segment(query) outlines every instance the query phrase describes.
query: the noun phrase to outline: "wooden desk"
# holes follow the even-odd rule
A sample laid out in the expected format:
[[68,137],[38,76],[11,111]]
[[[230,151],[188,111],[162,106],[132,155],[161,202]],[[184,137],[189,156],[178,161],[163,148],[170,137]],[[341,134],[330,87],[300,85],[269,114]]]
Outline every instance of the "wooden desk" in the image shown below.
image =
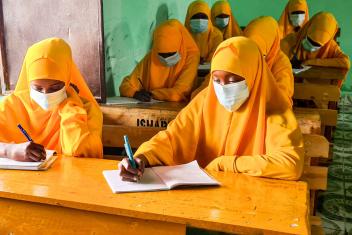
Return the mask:
[[300,78],[303,79],[309,79],[328,80],[342,80],[346,77],[348,70],[344,69],[327,67],[313,66],[313,67],[303,72],[297,74],[293,74],[296,79]]
[[35,172],[0,170],[0,234],[122,234],[161,234],[185,234],[185,227],[189,226],[232,233],[248,234],[309,234],[309,206],[307,184],[303,182],[293,182],[251,177],[240,174],[213,172],[213,176],[222,183],[222,187],[194,188],[157,192],[121,194],[113,194],[102,176],[102,170],[116,168],[117,161],[60,157],[50,170],[43,172]]

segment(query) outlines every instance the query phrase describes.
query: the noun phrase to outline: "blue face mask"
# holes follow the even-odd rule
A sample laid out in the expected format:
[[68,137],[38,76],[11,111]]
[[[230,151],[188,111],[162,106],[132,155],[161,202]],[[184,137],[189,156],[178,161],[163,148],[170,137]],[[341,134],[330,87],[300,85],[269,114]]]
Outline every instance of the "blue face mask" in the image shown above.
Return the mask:
[[206,31],[207,31],[208,27],[208,19],[191,19],[190,22],[191,31],[194,33],[202,33]]
[[177,64],[181,58],[180,54],[177,52],[173,55],[165,58],[159,55],[158,56],[161,63],[168,67],[171,67]]
[[229,17],[224,18],[216,17],[215,20],[216,26],[222,29],[228,26],[229,22]]

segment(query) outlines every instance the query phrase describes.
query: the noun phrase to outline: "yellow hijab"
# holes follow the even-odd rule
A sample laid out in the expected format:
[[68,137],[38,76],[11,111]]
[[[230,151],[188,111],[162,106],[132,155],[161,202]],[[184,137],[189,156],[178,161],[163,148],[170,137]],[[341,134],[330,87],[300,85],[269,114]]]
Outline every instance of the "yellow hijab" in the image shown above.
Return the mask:
[[290,14],[295,11],[304,11],[305,13],[305,19],[301,27],[303,27],[305,23],[307,23],[309,19],[309,13],[308,6],[306,0],[289,0],[278,22],[279,24],[280,33],[281,38],[283,38],[289,34],[294,32],[294,27],[291,23],[290,18]]
[[[205,59],[205,61],[210,62],[213,53],[218,45],[223,39],[222,34],[216,27],[214,27],[211,21],[211,14],[210,9],[207,3],[202,0],[196,0],[189,5],[186,17],[185,24],[186,27],[191,34],[197,45],[200,51],[200,57]],[[190,25],[190,21],[193,15],[197,14],[202,13],[208,16],[208,28],[206,32],[194,34],[191,29]]]
[[230,17],[228,26],[222,29],[218,28],[223,34],[223,38],[224,40],[235,36],[239,36],[242,35],[242,31],[237,21],[233,15],[232,12],[231,7],[227,0],[220,0],[216,2],[215,2],[211,9],[211,18],[214,26],[216,27],[215,21],[217,16],[221,14],[225,14],[230,16],[228,17]]
[[[0,105],[0,110],[3,114],[0,117],[0,124],[2,131],[0,133],[0,142],[12,143],[11,142],[19,143],[27,141],[23,135],[17,128],[17,124],[21,124],[35,142],[42,145],[46,148],[55,150],[60,153],[68,153],[73,149],[77,150],[81,147],[78,139],[73,139],[79,136],[84,135],[87,130],[80,130],[76,125],[76,129],[68,130],[64,128],[73,128],[67,123],[61,126],[61,122],[67,117],[70,123],[74,122],[76,117],[79,122],[85,119],[84,112],[89,116],[86,124],[87,128],[96,132],[96,143],[90,148],[96,148],[89,157],[102,157],[101,133],[102,123],[98,121],[101,120],[101,112],[98,105],[84,80],[72,59],[71,50],[68,44],[63,40],[59,38],[48,38],[33,45],[29,48],[25,57],[17,84],[13,94],[7,97]],[[72,97],[65,100],[57,107],[52,110],[46,111],[40,108],[30,97],[30,82],[37,79],[51,79],[64,82],[67,93]],[[73,100],[87,109],[84,110],[77,107],[70,109],[64,105]],[[79,90],[80,99],[70,86],[72,82]],[[78,156],[84,156],[83,152],[78,153]],[[68,109],[70,113],[63,111]]]

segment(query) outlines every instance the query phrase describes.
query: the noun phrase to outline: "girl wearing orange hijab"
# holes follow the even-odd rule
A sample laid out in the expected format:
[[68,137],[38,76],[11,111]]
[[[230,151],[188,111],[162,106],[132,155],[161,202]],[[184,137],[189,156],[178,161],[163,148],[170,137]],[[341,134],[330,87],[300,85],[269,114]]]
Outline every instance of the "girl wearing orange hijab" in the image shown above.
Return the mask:
[[[38,161],[45,158],[44,148],[54,150],[61,154],[78,157],[102,157],[102,145],[101,141],[102,125],[102,114],[98,105],[72,59],[70,46],[64,40],[57,38],[49,38],[33,45],[28,49],[14,93],[5,98],[0,104],[0,155],[12,159],[22,161]],[[20,123],[34,141],[29,142],[17,127]]]
[[303,166],[304,150],[301,132],[291,108],[289,99],[278,87],[258,47],[252,40],[242,37],[234,37],[221,43],[215,53],[211,65],[211,80],[208,87],[192,100],[169,125],[165,131],[161,131],[150,140],[141,145],[134,155],[139,169],[133,169],[126,158],[120,164],[122,179],[132,181],[137,180],[143,173],[143,166],[166,165],[175,165],[197,160],[201,167],[205,167],[209,170],[237,172],[250,175],[290,180],[296,180],[300,178]]
[[223,35],[223,39],[225,40],[232,37],[242,35],[242,31],[237,21],[233,15],[232,12],[230,5],[227,1],[228,0],[221,0],[216,2],[215,2],[211,10],[211,17],[213,25],[219,29],[222,33]]
[[338,68],[349,69],[350,65],[349,57],[343,53],[334,39],[336,33],[338,29],[338,25],[336,20],[332,14],[327,12],[320,12],[315,15],[299,32],[288,36],[283,40],[281,42],[281,47],[283,51],[290,59],[293,67],[300,67],[300,64],[316,66],[334,67]]
[[124,78],[119,88],[121,96],[133,97],[142,101],[148,101],[152,98],[165,101],[187,101],[197,74],[197,70],[199,62],[199,51],[197,46],[185,27],[177,20],[169,20],[162,24],[155,30],[152,49],[136,67],[130,76]]
[[300,28],[304,26],[304,24],[308,22],[309,18],[309,13],[308,6],[306,0],[289,0],[279,20],[279,25],[280,35],[281,39],[292,33],[297,32],[301,29]]
[[244,31],[244,36],[249,38],[256,42],[264,57],[267,64],[273,75],[278,86],[289,98],[291,101],[294,91],[294,80],[291,63],[287,56],[281,51],[280,46],[280,34],[279,30],[278,25],[275,19],[269,16],[264,16],[256,19],[250,22]]
[[214,27],[211,21],[211,16],[210,9],[207,3],[201,0],[196,0],[189,5],[186,17],[185,24],[186,27],[192,35],[200,51],[200,61],[203,65],[203,63],[209,63],[218,45],[223,41],[223,37],[221,31]]

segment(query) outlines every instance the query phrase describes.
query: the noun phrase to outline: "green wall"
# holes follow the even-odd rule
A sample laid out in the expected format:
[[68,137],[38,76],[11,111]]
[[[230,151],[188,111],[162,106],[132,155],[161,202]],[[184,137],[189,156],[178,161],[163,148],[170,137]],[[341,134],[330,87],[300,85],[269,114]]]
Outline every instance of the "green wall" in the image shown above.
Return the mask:
[[[130,74],[135,66],[149,50],[151,45],[151,36],[155,26],[169,18],[175,18],[183,22],[185,17],[186,11],[188,6],[193,0],[103,0],[104,37],[105,45],[105,64],[107,88],[107,95],[112,96],[119,95],[118,88],[121,81],[126,75]],[[308,0],[309,7],[311,15],[323,10],[333,13],[337,19],[342,29],[339,41],[343,50],[352,57],[352,26],[351,28],[352,17],[349,11],[352,9],[352,0]],[[255,17],[263,15],[271,15],[278,19],[287,1],[283,0],[229,0],[236,18],[241,26],[245,25]],[[352,90],[352,80],[350,75],[343,88],[345,90]],[[211,5],[217,0],[206,0]]]

